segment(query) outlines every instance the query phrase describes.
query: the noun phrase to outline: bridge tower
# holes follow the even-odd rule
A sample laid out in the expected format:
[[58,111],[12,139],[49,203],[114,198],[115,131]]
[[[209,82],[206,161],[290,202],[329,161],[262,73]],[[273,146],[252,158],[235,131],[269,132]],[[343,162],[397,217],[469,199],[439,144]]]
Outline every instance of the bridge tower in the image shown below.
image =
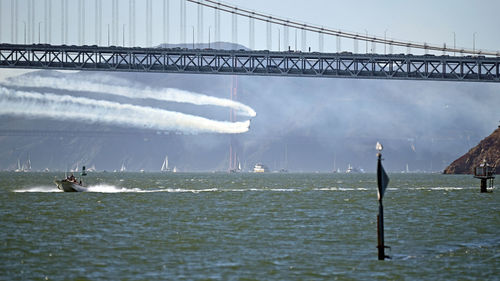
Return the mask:
[[[234,172],[239,170],[239,164],[237,152],[237,141],[234,135],[230,135],[229,154],[229,172]],[[237,76],[233,74],[232,79],[230,97],[231,100],[237,100],[237,91],[238,83]],[[230,117],[229,115],[230,122],[236,122],[236,114],[234,110],[235,109],[230,109]]]

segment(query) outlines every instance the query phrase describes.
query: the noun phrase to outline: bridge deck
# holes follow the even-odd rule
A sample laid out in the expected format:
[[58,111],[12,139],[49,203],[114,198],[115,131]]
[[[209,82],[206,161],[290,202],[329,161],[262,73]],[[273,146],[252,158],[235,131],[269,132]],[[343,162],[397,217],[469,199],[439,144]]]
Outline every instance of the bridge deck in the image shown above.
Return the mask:
[[436,80],[455,81],[500,82],[500,57],[466,56],[441,56],[427,55],[419,56],[399,54],[395,55],[335,53],[276,52],[262,51],[195,49],[128,48],[120,47],[31,45],[0,44],[0,68],[52,69],[106,71],[116,71],[215,74],[282,76],[382,79]]

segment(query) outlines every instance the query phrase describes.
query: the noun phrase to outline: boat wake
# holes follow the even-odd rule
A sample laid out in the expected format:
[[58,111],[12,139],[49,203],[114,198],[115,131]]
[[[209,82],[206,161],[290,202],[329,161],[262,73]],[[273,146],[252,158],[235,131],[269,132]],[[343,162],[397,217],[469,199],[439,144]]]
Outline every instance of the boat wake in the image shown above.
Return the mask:
[[[93,185],[86,187],[79,187],[78,192],[104,193],[148,193],[159,192],[182,193],[192,193],[207,192],[211,192],[224,191],[215,188],[205,189],[184,189],[178,188],[174,189],[170,188],[152,189],[130,188],[123,187],[105,184],[101,184],[97,185]],[[22,193],[43,193],[60,192],[64,192],[56,187],[50,186],[32,186],[34,187],[29,187],[18,189],[13,190],[13,192]]]
[[139,188],[128,188],[111,185],[104,184],[101,184],[97,185],[92,185],[88,187],[85,188],[84,192],[108,193],[131,193],[146,192],[146,190],[143,190]]
[[114,186],[112,185],[101,184],[87,187],[84,191],[85,192],[108,193],[151,193],[160,192],[183,193],[187,193],[192,192],[190,193],[209,192],[218,191],[218,189],[198,189],[200,190],[192,189],[179,189],[165,188],[157,189],[159,188],[152,189],[130,188]]
[[[130,188],[106,184],[99,184],[79,188],[78,192],[107,193],[153,193],[157,192],[178,193],[193,193],[216,192],[290,192],[313,191],[370,191],[373,189],[367,188],[329,187],[308,189],[298,188],[243,188],[239,189],[229,188],[217,188],[195,189],[173,188],[166,188],[164,187],[147,189],[137,188]],[[13,190],[13,192],[26,193],[37,193],[64,192],[53,186],[34,186]],[[406,188],[389,188],[395,191],[400,190],[440,190],[451,191],[458,190],[471,189],[474,187],[416,187],[410,188],[404,187]]]
[[35,187],[30,187],[19,189],[14,190],[14,192],[18,192],[22,193],[27,192],[46,193],[55,192],[63,192],[60,190],[55,186],[33,186]]
[[[112,185],[101,184],[99,185],[93,185],[86,187],[79,187],[78,191],[81,192],[107,193],[131,193],[136,192],[134,193],[147,192],[154,192],[154,190],[145,190],[138,188],[130,188],[120,187]],[[59,192],[63,192],[63,191],[54,186],[35,186],[29,187],[14,190],[14,192],[18,192],[21,193],[25,192],[42,193]],[[158,191],[160,190],[155,190]]]

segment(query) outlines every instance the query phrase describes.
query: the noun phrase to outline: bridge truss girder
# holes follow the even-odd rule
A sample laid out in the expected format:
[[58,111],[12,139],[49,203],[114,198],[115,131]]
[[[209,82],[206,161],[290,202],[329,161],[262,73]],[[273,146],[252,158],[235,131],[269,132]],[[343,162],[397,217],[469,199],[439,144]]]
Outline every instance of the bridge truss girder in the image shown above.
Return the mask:
[[3,43],[0,47],[0,68],[56,69],[102,71],[115,71],[214,74],[281,76],[357,78],[464,81],[489,82],[500,82],[500,58],[471,56],[463,57],[424,55],[424,56],[337,53],[319,53],[215,50],[211,49],[202,50],[180,49],[103,47],[91,46],[11,45]]

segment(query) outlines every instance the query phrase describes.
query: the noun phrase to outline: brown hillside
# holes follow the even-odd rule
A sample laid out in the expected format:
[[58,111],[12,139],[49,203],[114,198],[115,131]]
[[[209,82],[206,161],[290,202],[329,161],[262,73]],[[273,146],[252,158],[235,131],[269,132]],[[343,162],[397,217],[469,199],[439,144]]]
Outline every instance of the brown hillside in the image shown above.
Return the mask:
[[[453,162],[444,170],[444,174],[472,174],[474,168],[478,166],[485,158],[489,164],[493,166],[500,167],[500,125],[492,134],[484,139],[476,146],[470,150],[465,154]],[[498,172],[499,168],[497,168]]]

